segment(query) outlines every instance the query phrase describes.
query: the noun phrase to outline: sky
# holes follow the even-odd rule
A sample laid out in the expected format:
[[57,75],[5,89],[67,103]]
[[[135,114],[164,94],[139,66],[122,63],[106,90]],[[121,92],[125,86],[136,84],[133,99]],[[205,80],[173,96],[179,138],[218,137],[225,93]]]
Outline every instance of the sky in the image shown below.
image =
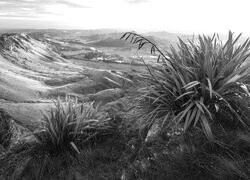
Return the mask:
[[131,30],[152,31],[163,31],[183,33],[226,33],[230,30],[238,33],[242,32],[246,35],[250,35],[250,16],[249,14],[250,4],[249,0],[162,0],[0,0],[0,28],[27,28],[46,29],[50,28],[67,29],[91,29],[110,28]]

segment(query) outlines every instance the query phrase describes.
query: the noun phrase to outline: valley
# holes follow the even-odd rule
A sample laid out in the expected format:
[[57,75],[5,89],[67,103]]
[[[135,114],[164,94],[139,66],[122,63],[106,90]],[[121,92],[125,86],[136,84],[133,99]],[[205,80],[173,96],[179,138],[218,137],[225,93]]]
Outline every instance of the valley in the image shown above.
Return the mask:
[[0,37],[0,74],[1,72],[0,81],[0,108],[3,109],[18,121],[28,124],[42,118],[43,113],[50,109],[53,105],[53,101],[59,97],[63,98],[70,94],[74,97],[82,97],[102,91],[106,89],[119,88],[124,88],[124,82],[128,81],[132,83],[132,79],[145,70],[140,58],[143,54],[146,61],[151,62],[155,61],[155,57],[149,54],[146,50],[139,54],[135,47],[131,47],[128,43],[119,39],[122,33],[115,33],[95,34],[99,32],[78,32],[54,31],[38,32],[29,31],[27,32],[20,32],[2,33]]

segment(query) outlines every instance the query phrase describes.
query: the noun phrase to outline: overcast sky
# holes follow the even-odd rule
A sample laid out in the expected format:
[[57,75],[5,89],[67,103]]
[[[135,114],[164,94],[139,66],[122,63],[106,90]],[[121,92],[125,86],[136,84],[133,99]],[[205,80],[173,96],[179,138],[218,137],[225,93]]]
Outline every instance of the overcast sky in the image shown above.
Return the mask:
[[230,30],[237,32],[242,32],[246,35],[250,35],[250,0],[172,0],[0,0],[0,28],[55,28],[78,29],[116,28],[121,29],[141,30],[156,31],[161,30],[173,32],[190,33],[210,33],[217,32],[226,34]]

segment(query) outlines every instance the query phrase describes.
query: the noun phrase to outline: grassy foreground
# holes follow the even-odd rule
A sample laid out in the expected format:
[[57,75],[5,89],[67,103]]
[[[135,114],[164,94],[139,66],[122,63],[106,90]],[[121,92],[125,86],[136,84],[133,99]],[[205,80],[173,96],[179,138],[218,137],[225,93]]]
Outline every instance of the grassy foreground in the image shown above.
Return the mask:
[[68,98],[65,102],[55,101],[55,108],[45,114],[40,126],[32,129],[21,128],[12,121],[1,114],[0,142],[3,146],[0,150],[0,179],[111,179],[131,180],[136,179],[181,179],[185,180],[194,179],[250,179],[250,127],[249,94],[248,90],[250,69],[249,61],[250,51],[250,40],[238,45],[239,36],[234,38],[233,33],[229,32],[228,39],[225,43],[221,42],[217,36],[199,36],[196,42],[191,41],[185,42],[180,39],[178,49],[171,48],[169,52],[164,52],[151,41],[135,33],[125,33],[122,39],[138,45],[138,49],[149,46],[152,54],[159,55],[157,65],[149,65],[144,62],[148,73],[140,74],[140,88],[130,93],[124,98],[126,105],[131,107],[126,111],[105,111],[105,105],[97,106],[92,103],[81,104]]

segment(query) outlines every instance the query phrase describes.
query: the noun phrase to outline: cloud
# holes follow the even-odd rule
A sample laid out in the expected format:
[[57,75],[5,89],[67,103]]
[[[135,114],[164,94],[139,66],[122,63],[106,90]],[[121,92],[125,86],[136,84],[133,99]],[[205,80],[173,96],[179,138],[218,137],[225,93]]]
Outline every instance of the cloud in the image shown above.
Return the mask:
[[54,4],[58,4],[65,5],[72,8],[91,8],[88,6],[86,6],[82,4],[73,2],[69,0],[45,0],[45,1],[43,0],[43,2],[47,2],[46,1],[49,3]]
[[147,0],[127,0],[128,3],[135,4],[144,3],[149,1]]
[[13,17],[17,17],[32,18],[39,17],[41,16],[50,14],[59,15],[59,14],[55,12],[55,13],[52,12],[47,9],[48,6],[58,6],[62,5],[67,8],[90,8],[89,6],[85,6],[85,5],[70,1],[71,0],[1,0],[0,5],[0,17],[8,17],[6,16]]

